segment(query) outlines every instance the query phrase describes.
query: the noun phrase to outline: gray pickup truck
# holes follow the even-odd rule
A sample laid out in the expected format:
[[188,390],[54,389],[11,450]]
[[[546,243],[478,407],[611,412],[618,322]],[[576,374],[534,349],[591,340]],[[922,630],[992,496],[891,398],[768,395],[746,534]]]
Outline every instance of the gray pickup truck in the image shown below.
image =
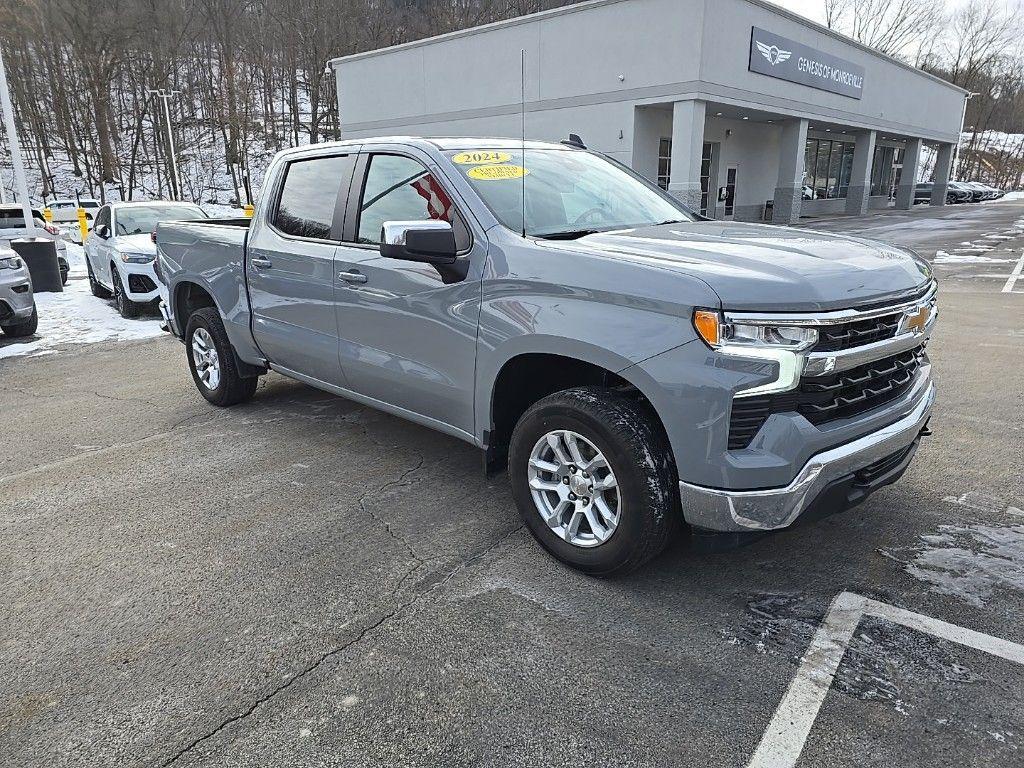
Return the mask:
[[158,270],[166,287],[165,320],[183,342],[196,387],[209,402],[224,407],[250,398],[268,369],[442,431],[480,447],[489,473],[508,468],[514,501],[535,538],[556,557],[588,573],[604,575],[633,569],[659,552],[682,523],[704,542],[731,543],[851,506],[902,475],[926,429],[935,392],[925,345],[936,317],[936,284],[927,263],[911,252],[879,243],[799,229],[706,220],[612,159],[576,146],[488,139],[383,138],[284,150],[270,166],[254,219],[161,223],[157,230]]

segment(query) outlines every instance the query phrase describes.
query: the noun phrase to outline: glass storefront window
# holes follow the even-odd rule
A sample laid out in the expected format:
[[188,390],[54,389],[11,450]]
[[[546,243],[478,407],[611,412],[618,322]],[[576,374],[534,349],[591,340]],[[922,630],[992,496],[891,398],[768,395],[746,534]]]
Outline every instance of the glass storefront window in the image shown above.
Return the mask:
[[855,143],[812,138],[806,141],[803,182],[804,186],[803,199],[826,199],[845,198],[848,191]]

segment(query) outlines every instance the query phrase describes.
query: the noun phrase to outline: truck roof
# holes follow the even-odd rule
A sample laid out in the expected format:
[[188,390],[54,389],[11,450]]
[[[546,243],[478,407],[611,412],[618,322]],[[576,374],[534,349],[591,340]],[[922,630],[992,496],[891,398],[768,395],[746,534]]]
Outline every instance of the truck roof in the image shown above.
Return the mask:
[[[501,137],[440,137],[396,136],[380,136],[321,143],[290,148],[283,151],[289,155],[306,151],[329,149],[333,147],[349,147],[367,144],[392,144],[419,147],[423,149],[446,151],[454,150],[497,149],[515,150],[524,147],[524,142],[520,139]],[[560,143],[539,141],[525,141],[526,149],[573,149]]]

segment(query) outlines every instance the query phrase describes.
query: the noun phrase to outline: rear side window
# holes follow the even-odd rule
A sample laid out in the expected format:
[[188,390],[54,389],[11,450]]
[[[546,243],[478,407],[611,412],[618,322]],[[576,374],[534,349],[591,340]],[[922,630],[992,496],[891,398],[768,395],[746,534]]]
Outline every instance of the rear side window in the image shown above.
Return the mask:
[[461,251],[470,246],[470,236],[466,226],[447,192],[431,173],[417,161],[403,156],[379,154],[371,156],[366,175],[360,210],[357,239],[359,243],[380,244],[382,225],[388,221],[408,221],[441,220],[451,223],[455,232],[457,248]]
[[349,156],[328,156],[295,161],[288,165],[273,223],[283,233],[299,237],[318,239],[330,239],[339,189],[348,179],[351,173],[352,162]]

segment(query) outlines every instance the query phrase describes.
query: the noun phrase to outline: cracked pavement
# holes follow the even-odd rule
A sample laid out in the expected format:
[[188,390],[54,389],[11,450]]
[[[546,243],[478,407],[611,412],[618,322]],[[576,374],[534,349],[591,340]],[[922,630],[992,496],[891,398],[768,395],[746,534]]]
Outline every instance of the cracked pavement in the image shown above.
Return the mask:
[[[940,387],[933,428],[905,479],[849,513],[774,535],[740,551],[697,554],[681,539],[650,566],[626,578],[596,581],[568,570],[543,553],[519,523],[505,478],[484,479],[478,452],[461,442],[274,375],[264,378],[252,403],[225,411],[212,408],[194,391],[180,344],[170,338],[69,348],[53,355],[0,361],[0,677],[0,765],[43,766],[742,766],[749,758],[795,672],[795,664],[834,596],[845,589],[1020,643],[1024,584],[1005,576],[979,603],[914,575],[907,566],[949,526],[983,526],[998,537],[1005,573],[1024,566],[1024,469],[1021,447],[1024,407],[1017,384],[1024,373],[1024,296],[999,294],[999,281],[959,268],[942,287],[940,324],[931,348]],[[902,629],[866,624],[820,714],[799,765],[1019,765],[1024,745],[1024,669]],[[898,217],[880,217],[891,240],[932,250],[969,239],[954,226],[900,228]],[[1024,213],[1024,204],[984,207],[984,226],[1009,224]],[[1024,249],[1023,237],[1005,242],[1007,253]],[[960,538],[956,557],[973,554]]]

